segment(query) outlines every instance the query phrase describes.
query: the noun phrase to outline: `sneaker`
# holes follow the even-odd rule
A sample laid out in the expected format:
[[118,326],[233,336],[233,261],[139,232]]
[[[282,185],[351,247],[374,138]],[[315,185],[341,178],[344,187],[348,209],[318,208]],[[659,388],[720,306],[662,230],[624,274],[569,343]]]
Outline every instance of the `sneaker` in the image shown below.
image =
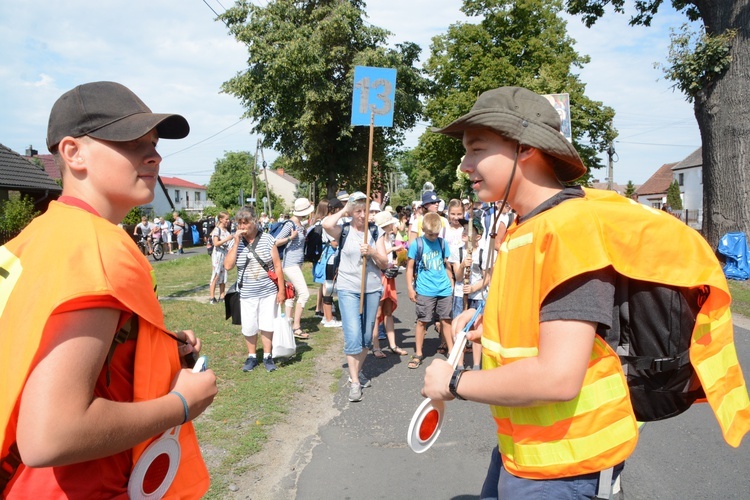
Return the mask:
[[265,367],[268,372],[271,372],[276,370],[276,366],[271,356],[268,357],[264,357],[263,362],[263,363]]
[[338,328],[342,326],[342,322],[339,320],[334,319],[328,322],[327,323],[324,319],[321,323],[322,326],[328,328]]
[[211,298],[209,302],[211,304],[217,304],[218,302],[216,298]]
[[243,371],[246,372],[252,371],[258,364],[258,362],[257,357],[254,357],[248,356],[242,368]]
[[[372,385],[371,380],[364,376],[363,372],[361,371],[359,372],[359,376],[360,386],[363,388],[370,388]],[[352,382],[352,381],[351,377],[348,377],[348,382],[351,386]]]
[[348,398],[350,402],[357,402],[361,401],[363,396],[362,389],[361,385],[352,385],[349,392]]
[[320,318],[324,317],[324,315],[323,311],[315,311],[315,316],[318,317],[322,317]]

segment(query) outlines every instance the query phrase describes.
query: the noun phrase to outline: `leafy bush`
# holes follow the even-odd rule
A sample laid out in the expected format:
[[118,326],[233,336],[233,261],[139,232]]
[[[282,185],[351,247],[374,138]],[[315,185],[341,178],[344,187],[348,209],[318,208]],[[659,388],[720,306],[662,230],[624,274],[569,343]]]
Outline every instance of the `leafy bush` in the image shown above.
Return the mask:
[[136,225],[141,222],[141,218],[143,214],[140,207],[133,207],[128,213],[125,217],[122,222],[125,225]]
[[28,196],[11,197],[0,205],[0,231],[9,234],[17,234],[31,222],[40,212],[35,209],[32,198]]

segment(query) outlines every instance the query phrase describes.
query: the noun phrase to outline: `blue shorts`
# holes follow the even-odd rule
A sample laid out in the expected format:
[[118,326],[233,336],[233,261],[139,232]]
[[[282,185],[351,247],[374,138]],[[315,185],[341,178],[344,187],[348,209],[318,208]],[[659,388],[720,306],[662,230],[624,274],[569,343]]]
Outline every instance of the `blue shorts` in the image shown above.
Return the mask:
[[[529,499],[552,500],[577,500],[596,498],[600,474],[597,472],[578,476],[555,479],[541,480],[535,480],[520,478],[505,470],[497,446],[492,451],[491,463],[480,496],[480,500],[525,500]],[[614,467],[612,478],[613,485],[624,468],[624,462]]]
[[364,350],[372,348],[372,334],[382,291],[365,293],[364,310],[362,314],[359,313],[360,301],[360,293],[342,290],[338,290],[339,307],[344,335],[344,354],[349,355],[358,355]]

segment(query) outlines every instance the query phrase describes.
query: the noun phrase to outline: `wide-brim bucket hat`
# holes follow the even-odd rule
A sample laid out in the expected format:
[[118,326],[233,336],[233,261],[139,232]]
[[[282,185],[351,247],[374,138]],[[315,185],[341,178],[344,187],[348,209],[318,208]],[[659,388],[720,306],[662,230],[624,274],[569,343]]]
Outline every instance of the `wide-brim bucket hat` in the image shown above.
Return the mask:
[[374,222],[378,227],[383,228],[387,226],[393,224],[397,224],[398,220],[394,218],[391,212],[387,211],[383,211],[376,214],[374,218]]
[[487,128],[522,145],[531,146],[555,158],[554,171],[559,180],[566,182],[573,181],[586,173],[586,168],[574,147],[560,132],[561,126],[560,116],[551,104],[542,96],[522,87],[500,87],[481,94],[469,113],[462,116],[443,128],[432,128],[434,132],[461,139],[465,130]]
[[294,203],[293,215],[299,217],[304,217],[308,215],[313,212],[314,208],[311,202],[306,198],[298,198]]

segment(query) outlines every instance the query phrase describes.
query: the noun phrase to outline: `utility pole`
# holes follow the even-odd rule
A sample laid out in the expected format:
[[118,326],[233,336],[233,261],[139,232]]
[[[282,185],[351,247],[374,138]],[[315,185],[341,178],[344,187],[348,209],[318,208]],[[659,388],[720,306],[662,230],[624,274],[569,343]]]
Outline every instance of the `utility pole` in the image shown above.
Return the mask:
[[256,187],[257,169],[257,162],[258,152],[260,148],[260,139],[258,139],[256,145],[256,151],[254,157],[254,162],[251,173],[252,177],[252,204],[253,208],[256,208],[257,191]]
[[[260,151],[262,162],[262,166],[264,173],[264,179],[266,187],[267,208],[264,207],[266,212],[269,217],[272,217],[271,208],[271,201],[269,188],[269,184],[267,174],[267,164],[264,158],[264,154],[261,146]],[[260,138],[259,140],[259,146],[260,144]]]
[[608,177],[607,190],[613,190],[613,158],[615,154],[615,150],[612,142],[611,141],[607,151],[608,155]]

